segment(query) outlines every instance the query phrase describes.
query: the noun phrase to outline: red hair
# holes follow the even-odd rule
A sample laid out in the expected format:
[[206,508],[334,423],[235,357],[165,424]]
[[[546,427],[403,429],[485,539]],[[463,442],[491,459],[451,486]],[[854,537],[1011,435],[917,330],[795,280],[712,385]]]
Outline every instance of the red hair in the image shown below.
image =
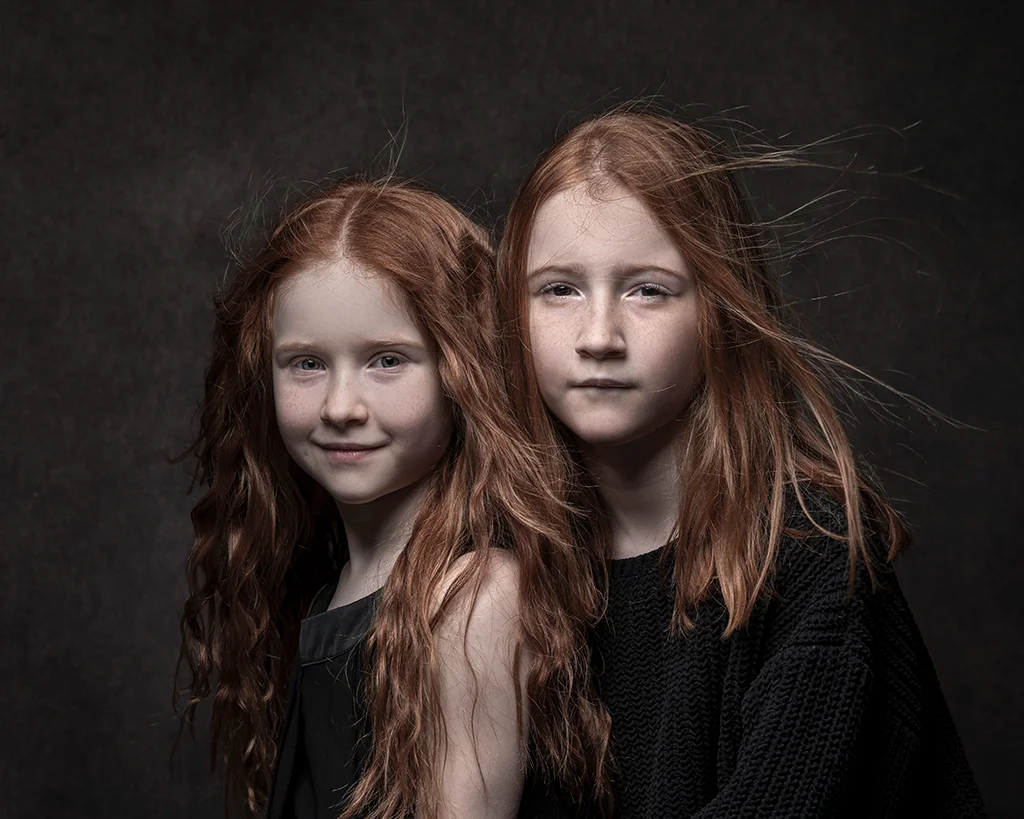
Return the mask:
[[[702,380],[693,399],[680,447],[679,480],[682,487],[675,531],[675,605],[673,625],[678,629],[690,626],[689,611],[718,586],[729,612],[726,636],[743,625],[770,579],[786,524],[786,494],[791,493],[817,528],[848,543],[851,575],[859,562],[873,575],[869,532],[887,541],[890,560],[909,541],[905,525],[856,461],[830,391],[841,382],[836,369],[847,366],[790,328],[782,312],[777,285],[765,261],[760,233],[731,170],[738,168],[803,163],[784,154],[729,159],[710,133],[664,116],[618,109],[581,124],[562,137],[544,154],[522,184],[512,204],[499,251],[499,289],[501,313],[506,318],[510,387],[518,412],[544,450],[561,453],[558,463],[569,506],[585,510],[576,523],[580,536],[607,552],[609,544],[596,493],[586,486],[585,472],[569,431],[545,410],[527,351],[526,267],[532,226],[539,210],[552,195],[580,185],[597,197],[609,186],[624,190],[643,202],[684,254],[694,277],[698,301]],[[823,490],[845,507],[845,531],[835,532],[814,521],[804,497],[807,487]]]
[[[289,211],[253,262],[243,266],[216,302],[216,324],[198,438],[191,450],[198,460],[197,478],[208,490],[192,511],[196,539],[188,561],[189,596],[182,619],[182,658],[192,672],[184,715],[189,718],[215,685],[212,720],[213,765],[224,764],[228,794],[249,815],[259,815],[267,803],[285,711],[286,685],[295,652],[300,621],[315,590],[330,576],[329,545],[341,525],[334,501],[288,457],[276,426],[269,368],[274,294],[278,285],[298,265],[345,255],[401,288],[437,349],[439,372],[456,421],[452,442],[436,467],[410,539],[387,580],[369,638],[367,701],[373,732],[372,755],[344,814],[375,817],[434,816],[441,791],[435,761],[444,741],[433,634],[438,623],[464,594],[475,595],[487,572],[490,546],[510,550],[520,570],[521,632],[515,657],[531,656],[525,686],[533,764],[573,795],[593,795],[600,806],[608,799],[606,760],[610,720],[590,689],[586,629],[600,614],[592,559],[575,545],[547,461],[541,459],[511,415],[496,344],[493,252],[483,231],[441,198],[407,184],[351,181],[334,185]],[[436,604],[455,560],[468,553],[468,566]]]

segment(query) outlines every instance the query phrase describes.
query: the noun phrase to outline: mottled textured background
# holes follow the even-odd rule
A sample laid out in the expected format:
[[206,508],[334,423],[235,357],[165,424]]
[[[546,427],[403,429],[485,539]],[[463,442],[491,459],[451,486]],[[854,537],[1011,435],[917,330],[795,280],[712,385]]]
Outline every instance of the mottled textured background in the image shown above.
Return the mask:
[[698,2],[568,0],[558,3],[281,3],[4,3],[0,18],[0,169],[2,276],[0,303],[3,546],[0,551],[3,674],[0,678],[0,815],[7,817],[218,817],[219,789],[204,771],[205,749],[186,742],[171,768],[169,754],[176,727],[170,704],[185,556],[191,544],[187,474],[164,460],[188,442],[201,385],[213,290],[228,266],[221,231],[276,179],[266,201],[272,213],[293,183],[388,163],[392,133],[405,143],[398,166],[497,223],[524,171],[561,128],[613,102],[656,92],[696,116],[728,111],[777,139],[805,142],[868,128],[871,134],[845,143],[832,158],[897,174],[912,170],[939,191],[905,180],[782,171],[747,181],[754,193],[784,211],[836,185],[864,199],[832,225],[869,238],[833,242],[793,263],[785,286],[817,338],[848,359],[979,430],[937,426],[897,405],[897,424],[857,408],[855,437],[917,529],[917,545],[898,567],[993,816],[1019,816],[1022,716],[1021,465],[1021,200],[1019,38],[1003,9],[965,4]]

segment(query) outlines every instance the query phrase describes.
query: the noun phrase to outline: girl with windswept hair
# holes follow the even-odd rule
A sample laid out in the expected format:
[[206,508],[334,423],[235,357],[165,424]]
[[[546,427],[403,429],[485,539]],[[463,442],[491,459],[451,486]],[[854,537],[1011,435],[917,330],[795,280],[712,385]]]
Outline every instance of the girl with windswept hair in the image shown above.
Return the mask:
[[908,532],[893,508],[855,459],[829,389],[840,362],[789,328],[762,249],[762,239],[730,170],[757,162],[747,157],[728,162],[711,135],[670,118],[622,109],[581,124],[554,144],[530,172],[514,199],[499,252],[500,302],[508,328],[511,395],[541,451],[551,452],[580,543],[606,559],[607,612],[595,638],[593,658],[600,692],[611,714],[617,816],[662,819],[669,817],[981,816],[982,803],[930,660],[889,563],[907,544]]
[[600,616],[593,564],[574,543],[547,464],[539,459],[511,415],[495,342],[492,251],[482,230],[441,198],[406,184],[352,181],[332,186],[289,211],[264,246],[217,299],[215,332],[198,439],[192,448],[206,493],[193,510],[195,541],[187,566],[191,592],[182,620],[182,659],[191,670],[185,717],[212,694],[212,764],[225,767],[228,812],[244,816],[395,819],[562,816],[554,793],[588,794],[584,807],[603,814],[608,794],[604,764],[609,728],[607,713],[590,695],[586,630]]

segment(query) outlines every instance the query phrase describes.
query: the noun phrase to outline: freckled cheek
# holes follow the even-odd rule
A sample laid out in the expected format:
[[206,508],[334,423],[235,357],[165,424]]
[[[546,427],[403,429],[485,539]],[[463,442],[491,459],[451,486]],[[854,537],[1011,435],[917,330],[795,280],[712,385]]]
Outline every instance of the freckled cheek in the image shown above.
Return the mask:
[[552,321],[538,321],[531,323],[529,351],[536,372],[539,379],[564,376],[572,359],[572,354],[575,348],[572,338],[572,331],[568,321],[559,324]]
[[699,368],[698,341],[696,330],[687,326],[681,333],[678,329],[671,333],[653,334],[648,340],[647,348],[644,352],[644,359],[655,368],[656,378],[662,388],[691,389],[696,380]]
[[283,432],[299,432],[317,424],[320,414],[321,402],[317,400],[317,396],[310,390],[304,390],[277,383],[274,390],[275,407],[278,423]]
[[382,423],[388,427],[393,434],[404,434],[416,437],[433,434],[436,430],[445,425],[451,414],[439,382],[430,381],[412,385],[407,389],[396,392],[387,392],[378,396],[374,403],[375,412]]

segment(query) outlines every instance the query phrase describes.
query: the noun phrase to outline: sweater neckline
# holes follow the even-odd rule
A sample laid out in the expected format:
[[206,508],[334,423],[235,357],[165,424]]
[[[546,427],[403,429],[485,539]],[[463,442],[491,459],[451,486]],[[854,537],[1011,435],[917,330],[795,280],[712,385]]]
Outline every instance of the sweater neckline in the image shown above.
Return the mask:
[[667,548],[663,546],[641,554],[622,558],[609,559],[608,564],[610,587],[630,599],[654,596],[659,592],[661,558]]

